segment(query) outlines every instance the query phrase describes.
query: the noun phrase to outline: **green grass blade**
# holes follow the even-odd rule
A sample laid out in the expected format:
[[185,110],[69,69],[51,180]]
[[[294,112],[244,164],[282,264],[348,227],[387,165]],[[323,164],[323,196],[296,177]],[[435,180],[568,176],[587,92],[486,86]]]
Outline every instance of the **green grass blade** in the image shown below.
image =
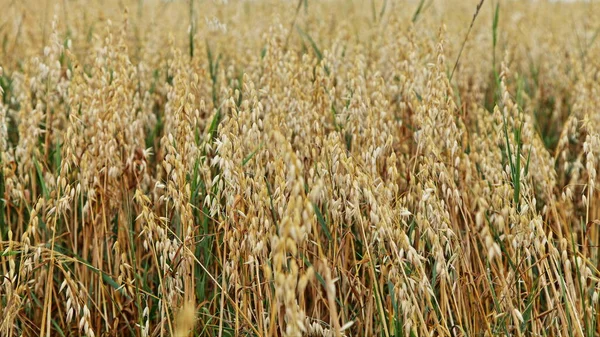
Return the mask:
[[326,223],[322,213],[317,205],[313,203],[313,207],[314,211],[317,216],[318,221],[325,234],[330,242],[333,240],[332,235]]
[[316,43],[312,38],[312,37],[302,30],[300,27],[296,26],[296,27],[298,31],[302,36],[308,40],[319,61],[321,61],[323,58],[322,52],[321,52]]
[[415,23],[420,15],[424,5],[425,1],[426,0],[420,0],[419,4],[412,17],[412,22]]

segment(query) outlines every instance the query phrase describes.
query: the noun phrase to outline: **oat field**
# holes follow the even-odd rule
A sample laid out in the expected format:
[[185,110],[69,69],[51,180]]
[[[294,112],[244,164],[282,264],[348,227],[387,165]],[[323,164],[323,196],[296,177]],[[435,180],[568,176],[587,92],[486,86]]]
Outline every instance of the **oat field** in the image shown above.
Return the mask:
[[346,336],[413,337],[541,336],[600,337],[600,197],[597,174],[600,149],[600,1],[437,0],[0,0],[0,336],[172,336],[257,337]]

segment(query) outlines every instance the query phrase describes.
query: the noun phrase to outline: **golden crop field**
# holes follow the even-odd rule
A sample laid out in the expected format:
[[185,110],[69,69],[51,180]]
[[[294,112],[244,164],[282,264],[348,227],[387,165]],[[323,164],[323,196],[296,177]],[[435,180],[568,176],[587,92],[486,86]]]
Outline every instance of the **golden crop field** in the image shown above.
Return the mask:
[[600,197],[598,179],[600,141],[600,1],[427,0],[0,0],[0,336],[252,336],[259,337],[342,336],[415,337],[541,336],[600,337]]

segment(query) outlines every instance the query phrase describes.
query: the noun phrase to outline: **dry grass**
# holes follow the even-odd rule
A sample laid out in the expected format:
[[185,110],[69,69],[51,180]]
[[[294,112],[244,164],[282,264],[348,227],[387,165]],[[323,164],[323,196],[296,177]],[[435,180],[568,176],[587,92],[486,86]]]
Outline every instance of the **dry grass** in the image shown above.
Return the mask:
[[1,0],[0,5],[0,164],[0,336],[408,336],[599,336],[598,301],[600,286],[600,203],[597,172],[600,143],[600,3],[561,3],[487,0],[473,18],[479,1],[285,1]]

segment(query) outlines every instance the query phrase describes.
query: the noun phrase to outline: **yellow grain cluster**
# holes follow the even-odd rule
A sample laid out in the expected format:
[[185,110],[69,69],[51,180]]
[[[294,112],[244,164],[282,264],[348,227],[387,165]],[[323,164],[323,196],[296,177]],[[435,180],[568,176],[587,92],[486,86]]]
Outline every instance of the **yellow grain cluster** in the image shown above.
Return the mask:
[[600,200],[597,177],[600,133],[600,2],[416,0],[323,1],[237,0],[92,0],[0,1],[0,336],[261,336],[553,336],[590,337],[599,335]]

